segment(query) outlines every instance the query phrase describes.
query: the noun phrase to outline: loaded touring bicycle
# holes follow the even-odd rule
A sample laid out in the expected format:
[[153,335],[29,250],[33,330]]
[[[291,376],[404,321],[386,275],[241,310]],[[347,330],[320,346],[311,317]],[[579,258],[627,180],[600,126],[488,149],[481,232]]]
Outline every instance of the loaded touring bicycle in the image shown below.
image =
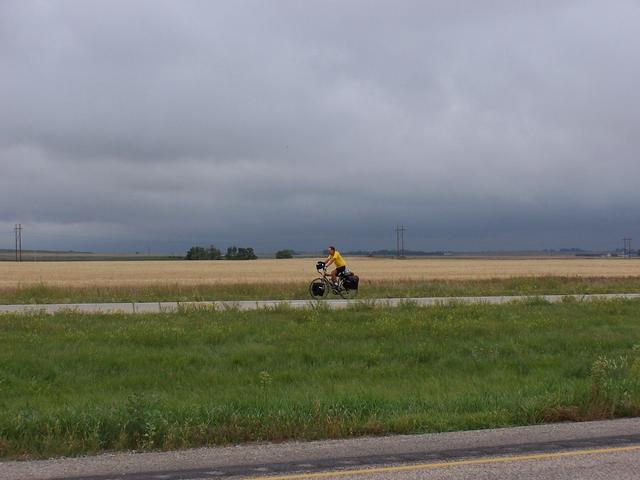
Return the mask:
[[316,269],[322,276],[312,280],[309,287],[309,291],[312,298],[317,299],[324,299],[331,293],[346,299],[356,298],[358,292],[359,278],[357,275],[347,269],[338,275],[336,284],[333,284],[330,275],[327,274],[325,262],[319,260],[316,264]]

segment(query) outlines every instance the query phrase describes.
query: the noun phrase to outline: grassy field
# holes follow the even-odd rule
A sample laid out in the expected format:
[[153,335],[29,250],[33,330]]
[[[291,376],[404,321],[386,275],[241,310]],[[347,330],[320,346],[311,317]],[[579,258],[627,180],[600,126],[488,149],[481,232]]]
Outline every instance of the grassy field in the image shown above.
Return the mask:
[[227,311],[188,311],[167,315],[0,315],[0,456],[4,458],[32,458],[127,449],[166,449],[250,441],[333,438],[377,434],[425,432],[531,424],[548,421],[597,419],[640,414],[640,301],[549,304],[538,301],[500,306],[460,305],[421,308],[408,304],[398,308],[374,308],[362,305],[344,311],[279,309],[249,312]]
[[[317,275],[312,258],[287,260],[172,262],[102,262],[0,263],[0,303],[57,303],[139,301],[251,300],[256,299],[308,299],[308,282]],[[478,259],[414,259],[406,260],[355,258],[349,263],[361,278],[360,298],[475,295],[602,293],[630,293],[640,291],[640,259],[507,259],[498,260]]]
[[[0,304],[94,303],[109,302],[199,301],[214,300],[276,300],[309,299],[308,281],[268,283],[231,283],[191,285],[171,284],[125,285],[95,286],[88,284],[84,286],[62,286],[43,283],[23,286],[0,288]],[[585,277],[523,277],[471,280],[391,280],[387,281],[361,280],[358,296],[359,299],[506,295],[583,294],[640,293],[640,277],[589,278]]]

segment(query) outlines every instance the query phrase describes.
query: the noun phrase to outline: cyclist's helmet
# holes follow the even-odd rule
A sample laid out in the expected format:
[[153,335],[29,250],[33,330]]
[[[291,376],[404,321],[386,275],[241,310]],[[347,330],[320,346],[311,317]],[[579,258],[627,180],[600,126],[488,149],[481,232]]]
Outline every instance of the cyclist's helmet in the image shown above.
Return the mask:
[[316,269],[319,270],[323,269],[325,266],[325,262],[321,261],[318,261],[316,264]]

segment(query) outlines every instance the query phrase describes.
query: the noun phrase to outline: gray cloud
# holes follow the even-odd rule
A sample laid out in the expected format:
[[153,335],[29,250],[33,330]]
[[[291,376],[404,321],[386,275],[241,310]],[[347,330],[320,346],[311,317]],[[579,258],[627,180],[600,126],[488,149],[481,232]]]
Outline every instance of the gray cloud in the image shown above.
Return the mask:
[[597,1],[489,2],[453,1],[415,2],[361,1],[335,2],[73,1],[46,2],[9,0],[0,4],[0,226],[7,233],[14,223],[22,223],[36,248],[163,250],[182,249],[193,243],[249,244],[260,250],[278,248],[315,249],[331,242],[350,248],[380,248],[394,246],[393,225],[406,223],[410,248],[435,249],[546,248],[564,246],[612,248],[623,235],[638,236],[640,143],[636,130],[640,120],[638,26],[640,5],[622,0],[614,5]]

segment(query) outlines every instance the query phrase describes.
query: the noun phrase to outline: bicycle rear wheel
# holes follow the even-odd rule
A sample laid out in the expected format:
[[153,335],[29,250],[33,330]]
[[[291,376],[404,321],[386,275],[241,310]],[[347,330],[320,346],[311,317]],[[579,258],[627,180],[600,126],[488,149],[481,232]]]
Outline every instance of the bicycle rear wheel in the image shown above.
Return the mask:
[[346,289],[343,284],[341,287],[339,291],[339,295],[344,299],[352,299],[356,298],[358,291],[357,289]]

